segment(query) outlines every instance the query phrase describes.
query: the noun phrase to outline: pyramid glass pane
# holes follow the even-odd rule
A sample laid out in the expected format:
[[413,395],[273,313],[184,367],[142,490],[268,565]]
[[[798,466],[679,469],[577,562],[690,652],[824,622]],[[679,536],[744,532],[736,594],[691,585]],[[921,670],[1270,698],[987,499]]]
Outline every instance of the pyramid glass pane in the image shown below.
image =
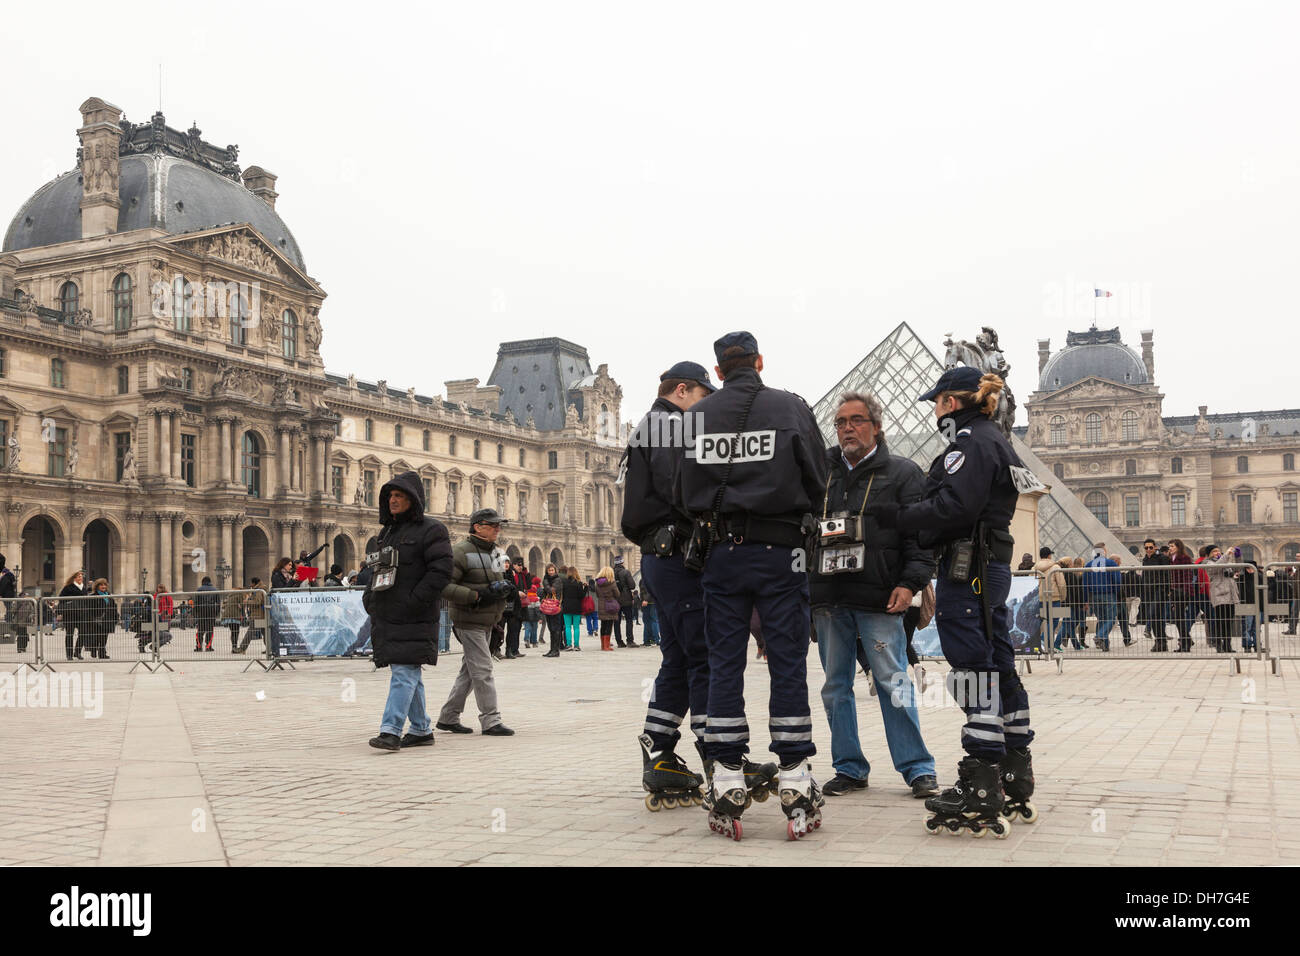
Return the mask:
[[[905,322],[901,323],[873,349],[812,407],[828,447],[837,444],[833,421],[840,394],[849,391],[871,391],[882,404],[884,411],[884,433],[892,454],[909,457],[925,470],[947,445],[935,427],[932,404],[918,401],[918,396],[931,386],[943,372],[943,365]],[[1086,516],[1087,527],[1080,527],[1058,502],[1059,496],[1073,496],[1069,489],[1050,475],[1039,475],[1052,489],[1038,501],[1039,544],[1051,547],[1059,556],[1088,554],[1094,541],[1106,532],[1091,515]]]

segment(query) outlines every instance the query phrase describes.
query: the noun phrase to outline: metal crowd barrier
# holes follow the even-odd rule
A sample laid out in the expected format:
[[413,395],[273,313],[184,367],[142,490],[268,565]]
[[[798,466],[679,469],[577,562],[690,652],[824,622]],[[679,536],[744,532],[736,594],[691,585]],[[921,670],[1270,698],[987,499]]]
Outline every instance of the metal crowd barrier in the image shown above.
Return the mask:
[[36,598],[28,596],[0,599],[0,665],[18,664],[13,673],[17,673],[25,667],[38,671],[44,668],[40,654],[40,629],[38,623],[38,603]]
[[1277,672],[1277,662],[1284,659],[1291,660],[1300,659],[1300,598],[1300,562],[1270,562],[1264,566],[1264,642],[1267,655],[1271,658],[1273,671]]
[[1043,586],[1052,653],[1059,670],[1064,659],[1157,659],[1162,656],[1198,659],[1230,659],[1238,669],[1241,657],[1261,658],[1264,615],[1260,597],[1262,571],[1247,563],[1207,561],[1200,564],[1135,567],[1049,569]]
[[170,669],[170,663],[222,660],[226,661],[239,660],[262,666],[271,657],[268,636],[267,592],[262,588],[210,589],[201,588],[191,591],[173,591],[165,595],[170,599],[170,614],[166,602],[160,598],[157,619],[158,665]]
[[[272,592],[259,588],[166,592],[158,595],[130,594],[0,599],[0,665],[17,664],[41,671],[61,661],[127,662],[151,670],[200,661],[247,661],[246,669],[255,665],[267,670],[293,666],[294,661],[330,659],[371,659],[366,625],[339,621],[331,652],[301,653],[301,646],[293,644],[284,624],[277,624],[271,606],[278,594],[283,601],[305,591],[314,595],[365,590],[361,588],[331,588],[283,589]],[[451,640],[452,630],[447,607],[440,608],[437,637],[440,654],[460,654],[460,646]]]
[[39,653],[42,666],[53,668],[54,662],[87,661],[129,663],[151,669],[156,656],[153,631],[154,613],[152,596],[147,594],[118,594],[96,595],[41,597],[37,603],[41,621]]

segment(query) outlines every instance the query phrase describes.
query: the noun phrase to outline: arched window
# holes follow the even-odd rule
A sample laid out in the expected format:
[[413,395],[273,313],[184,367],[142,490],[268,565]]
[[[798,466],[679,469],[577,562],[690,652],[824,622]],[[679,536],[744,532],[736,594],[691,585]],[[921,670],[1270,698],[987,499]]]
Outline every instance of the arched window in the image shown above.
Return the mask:
[[1053,465],[1053,473],[1057,479],[1064,480],[1064,467],[1062,463],[1059,462]]
[[62,285],[59,296],[61,313],[66,317],[70,317],[79,310],[79,290],[75,283],[69,281]]
[[245,433],[242,440],[241,469],[241,481],[249,496],[261,498],[261,475],[262,449],[260,440],[256,434],[250,431]]
[[295,314],[291,309],[286,309],[283,313],[281,334],[283,358],[296,359],[298,351],[298,322]]
[[1171,474],[1183,474],[1183,461],[1181,457],[1175,457],[1171,459]]
[[1135,476],[1137,473],[1137,463],[1135,459],[1127,459],[1125,462],[1125,476]]
[[1049,444],[1054,445],[1066,444],[1066,419],[1062,416],[1058,415],[1052,417],[1049,422]]
[[188,284],[182,275],[178,275],[173,279],[172,296],[172,316],[176,331],[189,332],[191,328],[190,320],[193,313],[193,306],[192,301],[187,299],[186,291]]
[[1249,462],[1248,457],[1243,455],[1236,458],[1236,471],[1243,474],[1249,472]]
[[1108,506],[1108,499],[1103,493],[1094,491],[1085,496],[1084,504],[1103,526],[1109,527]]
[[1101,441],[1101,434],[1102,418],[1100,414],[1094,412],[1087,415],[1085,419],[1085,439],[1087,444],[1099,444]]
[[1288,562],[1295,562],[1300,560],[1300,543],[1294,542],[1290,542],[1282,546],[1281,556],[1283,561]]
[[232,292],[228,301],[230,338],[231,343],[238,346],[247,346],[247,325],[248,311],[247,306],[239,292]]
[[1134,441],[1138,439],[1138,416],[1136,412],[1130,409],[1125,411],[1121,417],[1121,436],[1123,441]]
[[114,329],[120,331],[129,329],[131,325],[133,309],[132,294],[132,284],[130,276],[125,273],[120,273],[113,281],[113,291]]

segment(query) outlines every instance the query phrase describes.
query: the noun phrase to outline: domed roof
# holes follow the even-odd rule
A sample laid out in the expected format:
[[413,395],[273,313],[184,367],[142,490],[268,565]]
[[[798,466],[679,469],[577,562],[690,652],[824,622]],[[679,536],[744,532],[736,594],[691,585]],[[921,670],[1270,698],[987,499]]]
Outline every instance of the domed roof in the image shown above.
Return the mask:
[[[289,229],[272,207],[235,180],[183,158],[157,152],[120,156],[119,189],[120,204],[117,233],[154,226],[174,235],[195,232],[231,223],[248,223],[299,269],[306,272],[300,248]],[[40,188],[18,211],[5,234],[3,251],[14,251],[81,239],[81,170],[73,169]]]
[[1118,329],[1100,331],[1094,329],[1083,333],[1067,333],[1067,347],[1053,354],[1042,370],[1038,387],[1040,391],[1055,391],[1091,377],[1128,385],[1149,385],[1146,367],[1139,355],[1121,342]]

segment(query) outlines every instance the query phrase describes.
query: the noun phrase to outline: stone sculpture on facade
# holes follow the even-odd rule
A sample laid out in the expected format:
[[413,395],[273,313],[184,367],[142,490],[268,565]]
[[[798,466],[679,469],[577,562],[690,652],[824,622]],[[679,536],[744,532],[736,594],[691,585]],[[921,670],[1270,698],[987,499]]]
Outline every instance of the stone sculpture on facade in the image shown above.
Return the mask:
[[993,419],[1005,436],[1010,437],[1015,418],[1016,403],[1008,382],[1010,366],[999,346],[997,334],[991,327],[984,327],[973,343],[963,340],[953,342],[950,332],[944,342],[946,350],[944,361],[945,369],[963,365],[976,368],[985,374],[992,373],[1001,377],[1004,383],[996,413]]

